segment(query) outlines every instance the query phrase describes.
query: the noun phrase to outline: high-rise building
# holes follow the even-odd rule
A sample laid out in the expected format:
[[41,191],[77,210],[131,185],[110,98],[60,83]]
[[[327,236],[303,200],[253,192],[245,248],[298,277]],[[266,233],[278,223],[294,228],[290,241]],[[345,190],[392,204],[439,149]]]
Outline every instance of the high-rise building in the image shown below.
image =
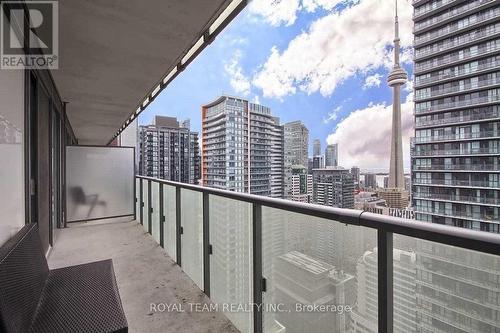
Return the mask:
[[313,144],[313,157],[321,155],[321,141],[318,139],[314,139]]
[[322,155],[318,155],[313,157],[313,169],[320,169],[325,167],[324,158],[324,156]]
[[360,168],[356,166],[352,166],[354,167],[351,167],[351,174],[353,177],[353,178],[355,189],[359,189],[360,187]]
[[354,208],[354,183],[353,178],[349,171],[341,167],[333,167],[326,169],[313,169],[313,192],[314,202],[318,204],[343,208]]
[[378,176],[374,173],[365,173],[364,176],[364,185],[363,187],[367,189],[375,189],[378,187],[377,184],[377,180],[376,176]]
[[285,197],[288,198],[292,191],[292,166],[299,166],[308,167],[309,161],[308,157],[309,137],[309,131],[301,121],[295,121],[284,124],[284,187]]
[[276,117],[272,117],[272,124],[270,127],[271,160],[271,197],[280,198],[284,198],[285,194],[285,188],[284,183],[285,183],[284,160],[284,126],[280,124],[280,119]]
[[181,125],[175,117],[156,116],[152,125],[140,126],[139,131],[139,170],[142,175],[174,181],[196,184],[200,177],[200,162],[198,138],[198,133],[189,131],[189,121],[184,121]]
[[287,196],[290,200],[302,202],[311,203],[313,198],[313,176],[307,173],[307,169],[302,166],[292,166],[291,187],[291,193]]
[[275,266],[276,276],[275,296],[284,306],[285,311],[279,311],[276,315],[276,319],[282,326],[286,327],[286,332],[295,333],[308,331],[313,332],[331,332],[346,333],[350,332],[350,312],[342,315],[327,313],[321,316],[313,316],[309,313],[297,309],[297,304],[314,304],[320,306],[347,305],[353,306],[355,302],[354,286],[355,282],[354,276],[346,273],[331,264],[297,251],[291,251],[276,258]]
[[[394,277],[393,281],[394,289],[394,307],[393,326],[394,332],[417,332],[416,289],[416,256],[414,252],[405,251],[398,249],[393,249],[393,265]],[[352,320],[352,332],[361,333],[377,333],[378,319],[378,305],[377,284],[378,268],[377,247],[372,251],[366,251],[357,264],[357,304],[351,316]]]
[[326,167],[333,166],[338,166],[338,144],[329,144],[325,149],[325,165]]
[[214,187],[239,192],[243,192],[268,196],[272,194],[279,195],[283,192],[280,176],[283,157],[278,153],[281,149],[282,143],[280,126],[276,123],[280,120],[271,115],[271,109],[244,99],[226,96],[222,96],[213,102],[202,107],[202,182],[204,186]]
[[499,66],[500,56],[500,40],[498,33],[500,26],[500,5],[499,1],[477,0],[464,2],[458,1],[441,6],[434,1],[414,1],[414,22],[415,136],[412,164],[412,196],[417,219],[425,221],[499,233],[500,229],[500,74]]
[[391,188],[378,189],[377,194],[378,196],[386,201],[387,206],[391,208],[402,209],[408,207],[409,201],[408,191],[402,191],[401,189]]
[[295,121],[284,124],[284,128],[285,146],[284,144],[285,166],[288,167],[294,165],[298,165],[307,166],[308,160],[309,131],[301,121]]
[[[417,220],[499,233],[500,192],[498,180],[500,171],[500,105],[500,73],[498,69],[500,58],[500,40],[497,33],[500,27],[500,2],[492,0],[474,0],[443,3],[432,1],[414,1],[414,35],[415,137],[412,143],[412,198]],[[498,288],[499,274],[493,267],[498,267],[498,262],[494,257],[424,241],[417,241],[417,304],[418,332],[465,332],[472,333],[500,331],[500,317],[498,293],[492,290]],[[488,283],[482,282],[480,276],[488,275]]]
[[312,170],[314,169],[314,162],[312,157],[310,157],[308,158],[308,162],[307,169],[309,174],[312,174]]

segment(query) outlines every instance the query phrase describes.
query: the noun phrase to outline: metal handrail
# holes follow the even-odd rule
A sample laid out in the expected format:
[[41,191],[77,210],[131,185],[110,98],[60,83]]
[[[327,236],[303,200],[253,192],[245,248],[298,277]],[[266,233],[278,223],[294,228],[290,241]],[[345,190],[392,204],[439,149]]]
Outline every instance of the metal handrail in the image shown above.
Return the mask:
[[209,194],[283,210],[323,218],[350,225],[356,225],[412,237],[481,252],[500,255],[500,235],[457,227],[443,225],[376,214],[359,210],[332,207],[268,197],[201,186],[136,175],[137,178],[153,181],[176,187]]
[[[181,213],[181,193],[182,189],[199,192],[202,197],[203,206],[202,210],[203,262],[203,292],[210,298],[210,257],[212,249],[210,242],[210,195],[251,203],[252,207],[252,256],[253,311],[253,333],[263,333],[263,312],[262,308],[263,300],[263,293],[267,291],[266,280],[263,271],[262,207],[269,207],[295,213],[322,218],[349,225],[355,225],[370,228],[377,231],[377,263],[378,277],[377,281],[378,307],[378,332],[391,333],[395,330],[393,316],[394,311],[393,298],[394,300],[393,234],[397,234],[448,245],[495,255],[500,255],[500,235],[491,233],[443,225],[405,219],[365,212],[360,210],[338,208],[311,204],[218,189],[142,176],[136,176],[139,180],[140,194],[136,197],[141,209],[135,213],[140,215],[140,221],[142,225],[144,213],[148,215],[148,232],[152,235],[152,223],[151,184],[155,182],[161,185],[167,185],[175,188],[175,199],[176,215],[175,219],[176,235],[176,264],[182,266],[181,245],[183,231]],[[164,248],[163,229],[163,223],[165,219],[163,211],[164,207],[160,204],[159,224],[160,244]],[[159,186],[159,202],[163,202],[164,186]],[[144,207],[144,184],[147,190],[147,207]]]

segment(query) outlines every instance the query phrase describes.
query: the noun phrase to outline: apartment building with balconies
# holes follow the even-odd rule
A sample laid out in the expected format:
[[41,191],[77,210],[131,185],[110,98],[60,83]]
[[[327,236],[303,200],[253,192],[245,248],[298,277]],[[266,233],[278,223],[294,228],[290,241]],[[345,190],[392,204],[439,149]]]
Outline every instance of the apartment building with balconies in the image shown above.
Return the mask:
[[500,4],[496,1],[485,0],[463,1],[434,1],[414,1],[414,34],[415,132],[415,137],[412,161],[412,195],[417,219],[425,221],[500,233],[500,75],[498,70],[500,58]]

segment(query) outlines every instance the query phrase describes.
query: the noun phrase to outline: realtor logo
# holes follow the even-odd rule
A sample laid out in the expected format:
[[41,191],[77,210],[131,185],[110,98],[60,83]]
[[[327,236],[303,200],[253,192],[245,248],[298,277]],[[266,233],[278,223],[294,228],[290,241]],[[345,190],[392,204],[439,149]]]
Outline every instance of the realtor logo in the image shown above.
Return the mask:
[[0,17],[1,22],[0,27],[1,31],[0,52],[0,69],[22,69],[26,68],[49,69],[58,69],[58,1],[2,1]]

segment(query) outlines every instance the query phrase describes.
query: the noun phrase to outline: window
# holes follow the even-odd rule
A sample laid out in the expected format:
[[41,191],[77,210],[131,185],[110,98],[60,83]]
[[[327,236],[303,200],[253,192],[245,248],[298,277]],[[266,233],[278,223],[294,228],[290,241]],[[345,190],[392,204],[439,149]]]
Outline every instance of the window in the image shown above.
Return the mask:
[[0,210],[0,245],[14,235],[25,224],[24,167],[24,85],[24,70],[0,70],[0,155],[2,158],[0,165],[0,199],[2,203],[2,207]]

